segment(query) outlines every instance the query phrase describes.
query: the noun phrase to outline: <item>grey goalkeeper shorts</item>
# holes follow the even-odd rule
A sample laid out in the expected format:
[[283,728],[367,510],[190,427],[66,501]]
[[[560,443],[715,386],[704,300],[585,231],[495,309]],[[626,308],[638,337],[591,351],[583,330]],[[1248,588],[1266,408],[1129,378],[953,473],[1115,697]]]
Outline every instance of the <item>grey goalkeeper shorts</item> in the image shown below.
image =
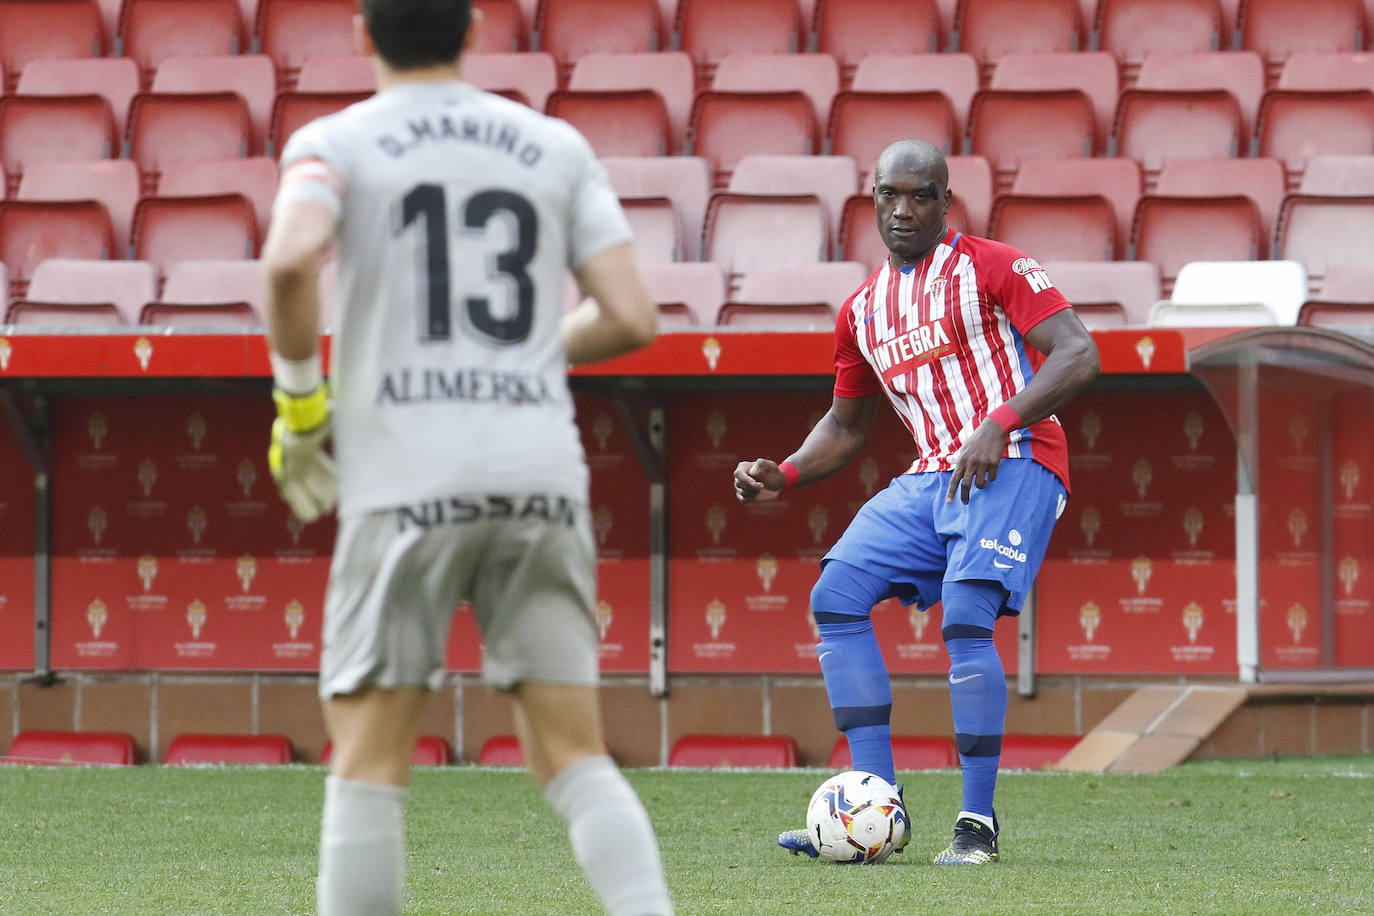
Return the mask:
[[595,551],[587,503],[556,494],[468,494],[345,518],[340,522],[325,603],[320,685],[322,699],[366,689],[419,685],[438,690],[445,676],[444,654],[452,615],[462,600],[472,604],[484,646],[482,676],[485,683],[502,690],[527,681],[593,686],[598,680],[598,642],[595,624]]

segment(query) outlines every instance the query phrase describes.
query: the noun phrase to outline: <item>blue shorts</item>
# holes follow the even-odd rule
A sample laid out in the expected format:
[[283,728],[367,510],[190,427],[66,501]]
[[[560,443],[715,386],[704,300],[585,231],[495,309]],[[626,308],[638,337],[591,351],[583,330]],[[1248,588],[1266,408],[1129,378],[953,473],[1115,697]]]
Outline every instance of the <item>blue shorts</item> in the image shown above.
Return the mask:
[[889,588],[882,598],[893,597],[924,610],[940,600],[944,581],[992,580],[1001,583],[1010,594],[999,614],[1018,615],[1038,573],[1055,523],[1066,505],[1067,493],[1057,476],[1031,459],[1004,459],[999,466],[996,480],[983,489],[971,488],[968,506],[956,495],[954,503],[945,502],[952,472],[931,472],[899,476],[861,508],[846,530],[822,561],[839,560],[889,582]]

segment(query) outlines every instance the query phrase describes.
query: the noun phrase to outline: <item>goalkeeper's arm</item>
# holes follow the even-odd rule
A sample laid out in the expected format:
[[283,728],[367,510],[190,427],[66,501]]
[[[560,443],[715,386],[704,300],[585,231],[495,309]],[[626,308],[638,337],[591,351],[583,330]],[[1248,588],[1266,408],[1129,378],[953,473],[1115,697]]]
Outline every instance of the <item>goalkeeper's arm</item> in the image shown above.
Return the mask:
[[334,209],[316,199],[283,200],[276,208],[262,255],[267,277],[266,305],[269,347],[275,385],[273,395],[278,410],[269,451],[269,467],[282,495],[296,516],[309,522],[332,510],[338,498],[335,464],[324,448],[329,432],[330,407],[318,349],[319,298],[318,293],[319,264],[338,220]]

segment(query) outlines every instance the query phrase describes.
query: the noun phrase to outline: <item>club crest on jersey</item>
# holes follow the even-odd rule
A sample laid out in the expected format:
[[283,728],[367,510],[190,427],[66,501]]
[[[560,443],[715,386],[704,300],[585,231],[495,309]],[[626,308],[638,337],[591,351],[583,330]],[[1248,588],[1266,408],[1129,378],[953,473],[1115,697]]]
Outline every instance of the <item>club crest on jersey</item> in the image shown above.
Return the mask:
[[1032,291],[1038,293],[1054,287],[1044,268],[1034,258],[1022,257],[1013,262],[1012,269],[1016,274],[1024,276]]
[[921,324],[908,331],[896,334],[875,344],[872,349],[872,360],[885,381],[889,381],[920,366],[951,354],[954,349],[951,332],[951,320],[946,316],[936,320]]
[[926,291],[928,298],[935,302],[942,300],[946,289],[946,277],[942,276],[936,276],[927,283]]

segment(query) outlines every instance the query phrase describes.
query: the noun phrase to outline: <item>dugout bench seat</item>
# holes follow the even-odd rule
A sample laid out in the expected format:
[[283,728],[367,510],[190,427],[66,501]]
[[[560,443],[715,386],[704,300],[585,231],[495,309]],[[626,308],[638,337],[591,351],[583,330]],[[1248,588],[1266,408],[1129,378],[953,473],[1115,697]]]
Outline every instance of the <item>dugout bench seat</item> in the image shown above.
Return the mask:
[[167,748],[163,763],[169,765],[223,764],[249,765],[286,764],[293,760],[293,750],[288,738],[280,735],[208,734],[183,734],[175,737]]
[[789,736],[773,735],[750,735],[689,734],[681,737],[673,744],[668,761],[669,767],[742,767],[787,768],[799,766],[800,753],[796,741]]
[[[446,739],[436,735],[421,735],[417,740],[412,757],[412,766],[439,766],[453,764],[455,757]],[[326,743],[320,758],[321,764],[329,764],[332,759],[332,741]]]
[[97,732],[26,730],[16,735],[3,762],[10,764],[88,764],[118,766],[131,766],[136,763],[134,742],[130,736],[117,732]]

